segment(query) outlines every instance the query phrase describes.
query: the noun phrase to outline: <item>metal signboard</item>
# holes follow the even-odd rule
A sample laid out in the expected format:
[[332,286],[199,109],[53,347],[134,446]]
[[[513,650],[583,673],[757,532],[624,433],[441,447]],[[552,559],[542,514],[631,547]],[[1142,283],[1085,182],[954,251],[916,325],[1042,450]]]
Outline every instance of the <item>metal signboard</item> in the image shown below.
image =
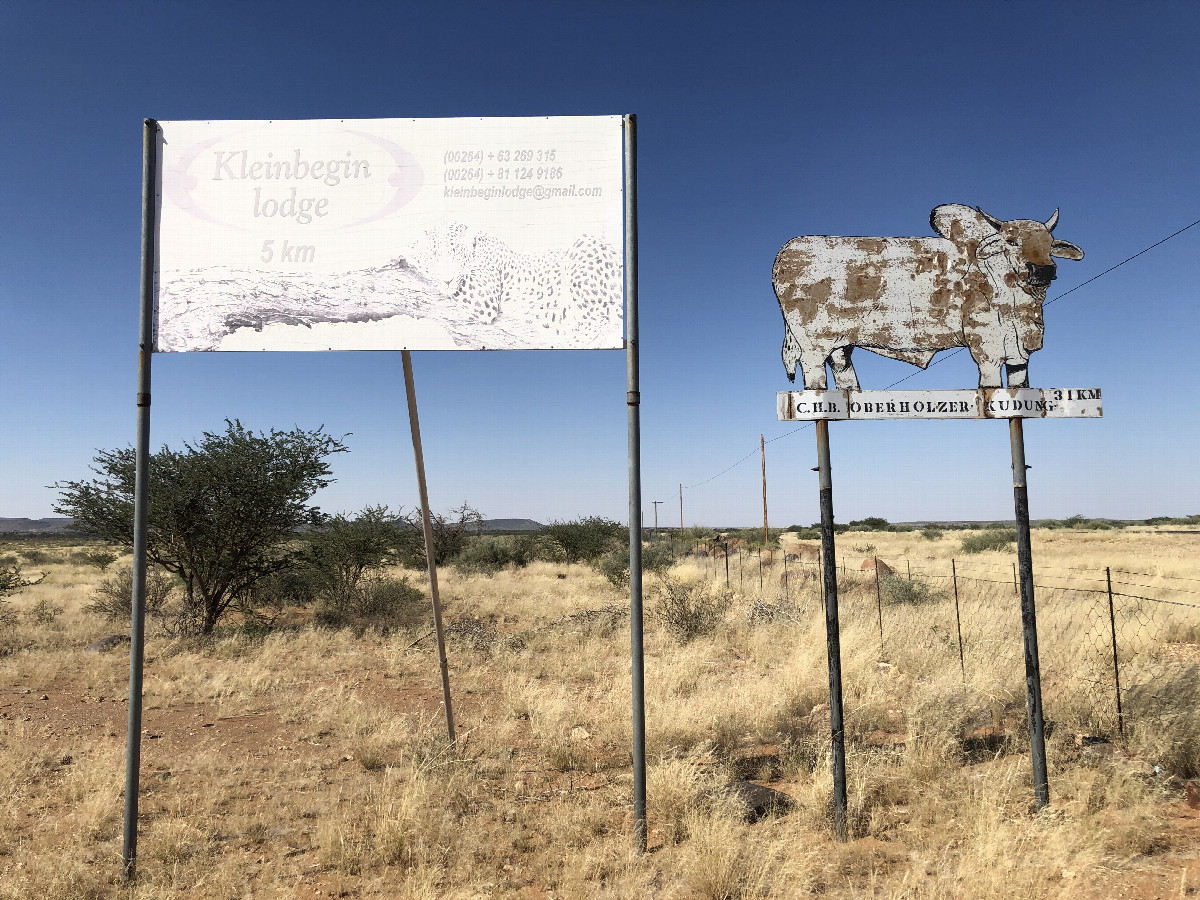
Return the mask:
[[807,390],[824,390],[827,386],[825,365],[830,364],[837,389],[858,390],[860,385],[851,360],[852,349],[859,347],[926,368],[937,351],[966,346],[979,368],[979,388],[1001,388],[1001,372],[1006,370],[1008,387],[1027,387],[1029,355],[1042,347],[1042,308],[1048,284],[1057,277],[1054,258],[1083,259],[1083,250],[1052,235],[1059,218],[1058,210],[1045,222],[1024,219],[1003,221],[963,204],[946,204],[933,209],[929,223],[941,237],[907,238],[806,236],[790,240],[778,253],[773,268],[773,285],[784,319],[783,363],[791,381],[799,368]]
[[996,419],[1029,418],[1097,418],[1102,416],[1101,389],[1057,388],[1038,389],[1020,388],[997,388],[970,390],[881,391],[803,391],[781,392],[777,394],[777,412],[779,421],[805,420],[884,419]]
[[160,122],[154,347],[155,351],[383,349],[598,349],[623,347],[623,136],[621,116],[582,117]]
[[[774,291],[784,318],[783,364],[791,382],[800,368],[804,390],[777,393],[778,419],[816,421],[830,696],[835,829],[845,839],[847,802],[842,704],[840,647],[829,434],[830,420],[875,419],[1008,419],[1011,448],[1030,739],[1036,806],[1045,807],[1049,794],[1041,697],[1023,426],[1025,418],[1101,417],[1102,409],[1100,388],[1029,388],[1029,356],[1043,346],[1043,308],[1048,285],[1058,275],[1054,258],[1081,260],[1083,250],[1052,235],[1060,217],[1057,209],[1048,220],[1000,220],[975,207],[948,203],[932,210],[929,223],[939,238],[801,236],[790,241],[777,253],[772,272]],[[862,391],[850,356],[856,347],[927,368],[937,352],[959,346],[968,349],[979,370],[977,390]],[[835,390],[828,390],[826,366],[832,370]]]

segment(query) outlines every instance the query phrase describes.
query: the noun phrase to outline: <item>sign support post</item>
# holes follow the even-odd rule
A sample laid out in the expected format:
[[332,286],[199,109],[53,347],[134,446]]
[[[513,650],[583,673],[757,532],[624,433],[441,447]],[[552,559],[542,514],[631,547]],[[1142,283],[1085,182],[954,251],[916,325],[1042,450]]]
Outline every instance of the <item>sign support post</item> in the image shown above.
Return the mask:
[[629,499],[632,724],[635,846],[640,855],[647,847],[643,616],[642,575],[640,431],[640,374],[637,288],[638,282],[637,225],[636,115],[624,116],[625,243],[627,386]]
[[448,663],[443,632],[436,566],[436,559],[420,431],[410,353],[409,349],[402,349],[402,359],[411,431],[421,507],[423,531],[426,553],[437,648],[448,739],[451,745],[455,744],[456,738],[448,673]]
[[816,423],[822,541],[823,580],[824,584],[829,678],[833,776],[834,782],[834,823],[838,840],[846,840],[847,795],[845,765],[845,743],[842,695],[842,672],[840,652],[840,630],[837,597],[837,582],[828,419],[819,419]]
[[768,512],[767,505],[766,469],[765,456],[765,436],[760,432],[760,451],[762,466],[762,488],[764,520],[764,547],[769,546]]
[[1027,708],[1031,745],[1035,807],[1040,810],[1049,804],[1048,780],[1042,704],[1034,590],[1026,472],[1022,418],[1014,417],[1009,420],[1009,427],[1013,475],[1022,622],[1027,691]]
[[[841,675],[837,625],[836,566],[834,558],[831,478],[829,471],[828,421],[864,419],[1009,419],[1018,551],[1018,590],[1021,607],[1027,690],[1027,704],[1036,810],[1048,806],[1049,797],[1037,632],[1023,429],[1023,418],[1098,418],[1103,415],[1100,388],[983,388],[975,390],[887,391],[827,390],[777,393],[777,408],[779,421],[816,421],[821,486],[822,552],[829,652],[831,725],[834,737],[835,803],[840,797],[842,805],[834,811],[845,814],[844,745],[841,739]],[[957,575],[952,559],[952,571],[957,606]],[[960,666],[965,673],[960,626]]]
[[144,120],[140,311],[135,470],[129,696],[123,834],[123,876],[126,883],[132,882],[136,874],[137,826],[141,744],[148,505],[148,483],[151,388],[151,362],[153,351],[156,198],[158,142],[158,122],[148,118]]

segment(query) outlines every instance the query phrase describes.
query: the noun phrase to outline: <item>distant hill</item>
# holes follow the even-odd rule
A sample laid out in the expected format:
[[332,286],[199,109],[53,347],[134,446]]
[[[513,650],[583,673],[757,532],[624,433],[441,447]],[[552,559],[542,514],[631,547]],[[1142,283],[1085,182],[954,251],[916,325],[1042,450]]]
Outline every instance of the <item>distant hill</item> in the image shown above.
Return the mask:
[[486,533],[503,533],[541,531],[545,526],[533,520],[525,519],[490,519],[482,522],[482,531]]
[[74,521],[70,518],[56,518],[33,519],[25,518],[0,518],[0,533],[26,533],[59,534],[65,533],[69,525]]

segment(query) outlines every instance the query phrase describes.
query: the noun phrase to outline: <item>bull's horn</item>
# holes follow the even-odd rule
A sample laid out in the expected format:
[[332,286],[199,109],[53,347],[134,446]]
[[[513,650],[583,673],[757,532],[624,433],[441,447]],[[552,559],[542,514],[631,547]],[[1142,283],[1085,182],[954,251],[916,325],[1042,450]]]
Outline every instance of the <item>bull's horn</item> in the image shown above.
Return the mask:
[[1059,209],[1056,209],[1053,214],[1045,224],[1047,229],[1052,233],[1058,223],[1059,215]]
[[978,213],[983,216],[990,225],[998,231],[1002,230],[1004,223],[1001,221],[990,215],[977,206],[975,208]]

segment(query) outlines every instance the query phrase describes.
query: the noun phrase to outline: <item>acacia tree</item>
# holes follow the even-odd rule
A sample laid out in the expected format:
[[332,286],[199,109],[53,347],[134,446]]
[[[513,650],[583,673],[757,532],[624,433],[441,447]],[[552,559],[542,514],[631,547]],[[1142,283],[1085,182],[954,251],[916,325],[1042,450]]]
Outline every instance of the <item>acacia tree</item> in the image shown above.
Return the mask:
[[[254,434],[237,420],[227,420],[225,433],[205,432],[200,440],[177,451],[164,447],[150,458],[149,470],[147,556],[182,580],[188,610],[201,634],[210,634],[232,601],[247,594],[255,582],[289,566],[295,551],[287,545],[299,527],[320,522],[320,510],[306,504],[315,491],[331,482],[328,455],[348,450],[341,441],[319,429]],[[91,467],[98,478],[54,484],[62,494],[54,510],[75,520],[75,528],[127,546],[133,545],[135,454],[133,448],[98,452]]]

